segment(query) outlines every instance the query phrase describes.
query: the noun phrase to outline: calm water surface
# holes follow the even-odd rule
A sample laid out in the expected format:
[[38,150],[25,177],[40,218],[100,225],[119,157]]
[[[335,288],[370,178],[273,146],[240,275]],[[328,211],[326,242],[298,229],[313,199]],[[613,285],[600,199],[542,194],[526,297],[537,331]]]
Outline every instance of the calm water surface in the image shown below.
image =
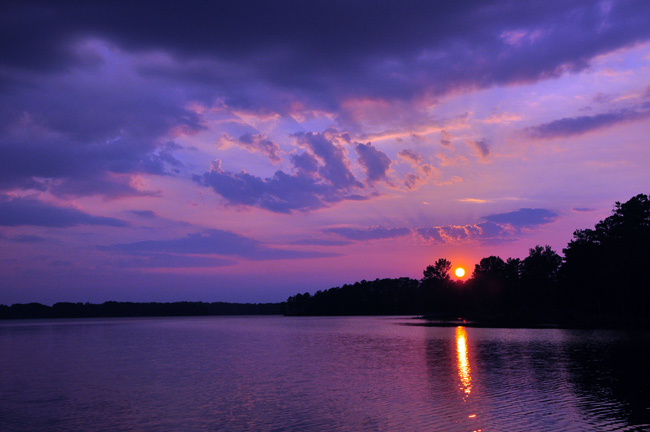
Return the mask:
[[644,332],[411,327],[414,320],[405,317],[353,318],[211,317],[189,318],[76,320],[0,322],[0,431],[193,431],[328,431],[572,431],[650,430],[650,333]]

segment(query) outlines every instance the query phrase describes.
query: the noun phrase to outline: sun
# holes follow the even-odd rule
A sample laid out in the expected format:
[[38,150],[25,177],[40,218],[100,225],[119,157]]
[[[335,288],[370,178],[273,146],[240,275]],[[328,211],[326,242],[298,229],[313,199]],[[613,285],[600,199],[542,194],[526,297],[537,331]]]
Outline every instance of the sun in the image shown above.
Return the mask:
[[457,267],[455,271],[455,275],[459,278],[460,278],[464,277],[466,272],[465,271],[462,267]]

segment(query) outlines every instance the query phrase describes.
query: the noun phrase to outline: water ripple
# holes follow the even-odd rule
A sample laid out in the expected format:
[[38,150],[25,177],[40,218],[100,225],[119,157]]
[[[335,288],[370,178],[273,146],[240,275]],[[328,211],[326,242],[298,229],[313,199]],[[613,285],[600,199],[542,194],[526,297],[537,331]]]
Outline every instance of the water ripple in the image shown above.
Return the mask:
[[215,430],[238,431],[421,431],[425,430],[484,431],[560,430],[565,431],[650,430],[650,396],[645,388],[650,379],[647,365],[650,358],[650,338],[644,333],[435,328],[399,325],[407,318],[226,318],[115,320],[30,325],[28,333],[17,324],[0,323],[0,344],[4,347],[0,359],[0,431],[62,430],[71,431],[115,430],[120,431]]

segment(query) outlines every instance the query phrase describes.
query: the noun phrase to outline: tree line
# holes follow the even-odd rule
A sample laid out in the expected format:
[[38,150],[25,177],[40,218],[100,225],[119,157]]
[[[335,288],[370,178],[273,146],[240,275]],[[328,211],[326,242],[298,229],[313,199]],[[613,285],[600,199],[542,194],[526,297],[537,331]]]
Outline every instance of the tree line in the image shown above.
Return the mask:
[[145,317],[168,316],[204,316],[227,315],[268,315],[281,314],[282,310],[280,303],[249,304],[218,302],[211,303],[197,302],[146,303],[109,301],[101,304],[60,302],[50,306],[38,303],[14,304],[10,306],[0,304],[0,319],[55,318],[88,318],[111,317]]
[[611,216],[601,221],[592,229],[576,230],[561,256],[549,246],[538,245],[530,249],[528,256],[522,259],[491,256],[481,259],[467,281],[455,281],[450,278],[452,263],[443,257],[425,268],[421,280],[406,278],[365,281],[317,292],[313,295],[307,293],[290,296],[283,306],[286,315],[368,315],[409,314],[426,315],[432,318],[447,319],[463,318],[482,322],[518,325],[542,325],[546,323],[575,326],[649,324],[648,309],[650,298],[650,198],[646,195],[640,194],[623,203],[616,202]]

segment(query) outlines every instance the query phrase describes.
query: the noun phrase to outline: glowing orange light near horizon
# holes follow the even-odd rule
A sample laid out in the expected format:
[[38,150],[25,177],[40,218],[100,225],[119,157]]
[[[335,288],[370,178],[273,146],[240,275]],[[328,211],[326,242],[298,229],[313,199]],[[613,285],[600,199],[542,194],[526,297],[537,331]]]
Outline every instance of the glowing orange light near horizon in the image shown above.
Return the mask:
[[464,268],[460,267],[457,267],[455,271],[455,275],[459,278],[460,278],[464,277],[466,273]]

